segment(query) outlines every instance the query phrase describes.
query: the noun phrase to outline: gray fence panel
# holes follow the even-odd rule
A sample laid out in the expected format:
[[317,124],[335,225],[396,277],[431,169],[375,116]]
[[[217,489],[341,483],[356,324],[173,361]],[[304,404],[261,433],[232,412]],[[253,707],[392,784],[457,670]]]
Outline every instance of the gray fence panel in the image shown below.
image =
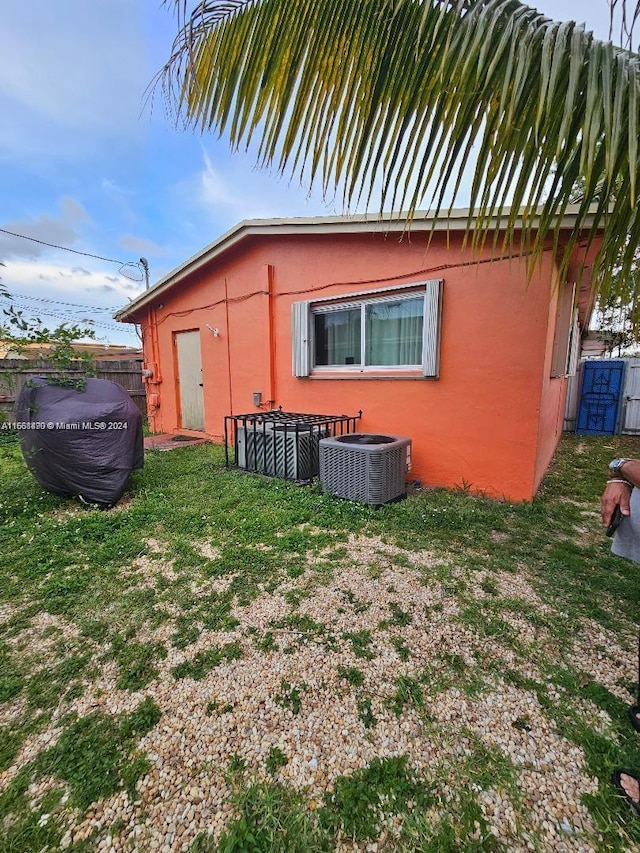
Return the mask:
[[623,403],[622,434],[628,434],[633,435],[640,434],[640,358],[628,359],[625,384],[623,391]]
[[[59,367],[44,360],[35,361],[22,359],[0,359],[0,413],[11,414],[16,397],[23,385],[31,378],[38,376],[45,377],[61,373]],[[127,390],[130,396],[144,417],[147,413],[146,402],[146,390],[142,377],[142,359],[131,359],[113,360],[106,359],[93,361],[97,377],[117,383]],[[70,375],[78,374],[82,375],[82,368],[64,371]]]

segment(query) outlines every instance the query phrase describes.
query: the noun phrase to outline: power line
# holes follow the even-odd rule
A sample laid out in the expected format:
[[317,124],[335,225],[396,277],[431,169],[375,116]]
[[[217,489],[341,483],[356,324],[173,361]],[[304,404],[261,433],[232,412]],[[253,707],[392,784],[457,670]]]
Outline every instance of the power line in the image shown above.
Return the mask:
[[25,294],[19,294],[18,298],[22,300],[26,299],[51,304],[61,305],[88,310],[92,310],[109,312],[113,312],[119,309],[122,306],[110,307],[103,307],[80,304],[81,303],[70,303],[59,300],[44,298],[46,297],[38,297]]
[[[86,318],[70,316],[68,312],[61,312],[54,309],[45,308],[42,315],[52,317],[76,324],[84,320],[89,325],[111,330],[124,331],[121,324],[101,322],[90,318]],[[33,311],[33,306],[16,301],[12,304],[19,308]]]
[[96,259],[110,263],[114,263],[122,265],[133,263],[131,262],[124,262],[120,260],[103,257],[92,253],[84,252],[55,244],[25,235],[10,231],[6,229],[0,228],[0,232],[15,237],[27,240],[53,248]]

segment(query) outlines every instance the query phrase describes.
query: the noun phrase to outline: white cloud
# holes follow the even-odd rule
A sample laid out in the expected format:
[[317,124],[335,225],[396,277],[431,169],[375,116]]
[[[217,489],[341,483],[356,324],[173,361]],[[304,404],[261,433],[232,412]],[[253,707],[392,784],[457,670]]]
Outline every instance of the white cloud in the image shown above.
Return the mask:
[[14,220],[2,224],[3,229],[13,234],[0,233],[0,257],[6,260],[12,258],[36,258],[52,250],[43,243],[67,247],[71,247],[80,238],[75,226],[91,220],[80,203],[72,198],[66,197],[60,200],[61,215],[56,218],[45,213],[35,219]]
[[63,220],[70,224],[78,224],[91,222],[91,218],[81,203],[73,197],[65,196],[61,198],[59,203],[62,211],[62,216]]
[[[135,284],[123,277],[107,273],[96,264],[96,269],[66,266],[62,257],[51,261],[33,260],[8,261],[3,269],[3,281],[16,308],[29,318],[39,317],[50,328],[64,322],[84,326],[92,323],[99,340],[139,345],[131,326],[115,323],[112,314],[143,290],[141,283]],[[46,291],[42,285],[41,280],[47,280]]]
[[226,183],[220,172],[214,165],[212,160],[207,151],[202,147],[204,167],[200,174],[200,189],[199,198],[202,205],[214,211],[221,207],[239,211],[242,207],[242,201],[241,194]]
[[167,249],[159,245],[152,240],[145,238],[136,237],[132,235],[125,235],[119,240],[122,247],[136,254],[155,256],[165,256],[167,253]]
[[125,198],[128,199],[135,195],[134,190],[125,188],[118,185],[113,179],[103,178],[101,183],[101,187],[105,194],[109,197],[120,202]]
[[[71,229],[66,228],[49,217],[43,216],[38,221],[29,223],[17,221],[6,223],[7,230],[13,232],[17,235],[22,234],[29,237],[35,237],[35,232],[42,235],[36,239],[41,239],[45,235],[49,238],[46,242],[53,242],[57,240],[73,243],[78,235]],[[16,257],[28,257],[35,258],[47,251],[47,247],[11,234],[0,233],[0,257],[6,260]]]
[[[202,168],[174,187],[177,208],[185,212],[182,224],[187,225],[190,231],[202,230],[200,216],[205,213],[210,224],[205,225],[209,230],[213,224],[217,231],[204,237],[203,244],[243,219],[305,215],[329,215],[344,212],[339,210],[331,199],[323,200],[319,190],[311,190],[304,195],[300,185],[268,170],[256,167],[250,154],[229,151],[223,141],[212,146],[213,154],[202,145]],[[194,214],[198,216],[197,221],[192,220]]]
[[[85,304],[89,307],[116,307],[120,301],[123,305],[127,301],[132,289],[139,293],[145,288],[142,283],[134,284],[130,279],[108,273],[97,265],[95,269],[67,267],[61,257],[50,261],[32,260],[20,260],[8,261],[3,269],[3,282],[13,297],[17,299],[25,297],[51,301]],[[98,295],[104,292],[105,286],[109,288],[110,298],[106,301]],[[45,280],[50,283],[46,291],[35,282]],[[96,296],[81,297],[82,293]]]

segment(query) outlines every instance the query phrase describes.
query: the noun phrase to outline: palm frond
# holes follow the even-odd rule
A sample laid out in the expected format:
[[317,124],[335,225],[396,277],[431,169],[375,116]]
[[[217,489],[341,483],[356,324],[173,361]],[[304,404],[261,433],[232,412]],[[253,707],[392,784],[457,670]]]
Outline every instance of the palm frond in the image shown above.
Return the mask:
[[[637,211],[639,160],[640,56],[596,39],[575,22],[554,22],[517,0],[220,0],[203,0],[188,14],[186,0],[169,0],[179,9],[180,28],[170,58],[161,74],[164,91],[186,123],[201,130],[227,134],[232,146],[247,145],[256,136],[260,161],[320,183],[326,192],[342,189],[346,205],[380,196],[380,208],[405,209],[410,217],[427,200],[436,210],[455,201],[463,171],[473,168],[470,206],[475,213],[473,240],[482,245],[495,219],[508,224],[502,248],[513,243],[517,211],[523,212],[522,251],[540,250],[551,238],[561,250],[561,271],[567,271],[572,253],[580,239],[590,245],[601,227],[605,232],[596,263],[603,294],[632,269],[640,236],[640,217]],[[577,225],[567,244],[559,245],[562,218],[579,182],[584,188]]]

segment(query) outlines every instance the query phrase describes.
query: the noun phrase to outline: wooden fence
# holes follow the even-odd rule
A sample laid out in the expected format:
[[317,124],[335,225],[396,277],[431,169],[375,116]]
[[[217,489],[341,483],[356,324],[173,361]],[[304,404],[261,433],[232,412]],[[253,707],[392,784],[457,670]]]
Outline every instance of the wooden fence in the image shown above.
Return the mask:
[[[0,413],[12,414],[16,396],[24,384],[30,379],[55,375],[61,372],[59,367],[45,360],[0,359]],[[93,361],[97,378],[108,380],[117,383],[127,390],[130,396],[144,417],[146,417],[146,390],[142,378],[142,359],[105,360]],[[76,369],[64,370],[65,374],[83,376],[82,366]]]

